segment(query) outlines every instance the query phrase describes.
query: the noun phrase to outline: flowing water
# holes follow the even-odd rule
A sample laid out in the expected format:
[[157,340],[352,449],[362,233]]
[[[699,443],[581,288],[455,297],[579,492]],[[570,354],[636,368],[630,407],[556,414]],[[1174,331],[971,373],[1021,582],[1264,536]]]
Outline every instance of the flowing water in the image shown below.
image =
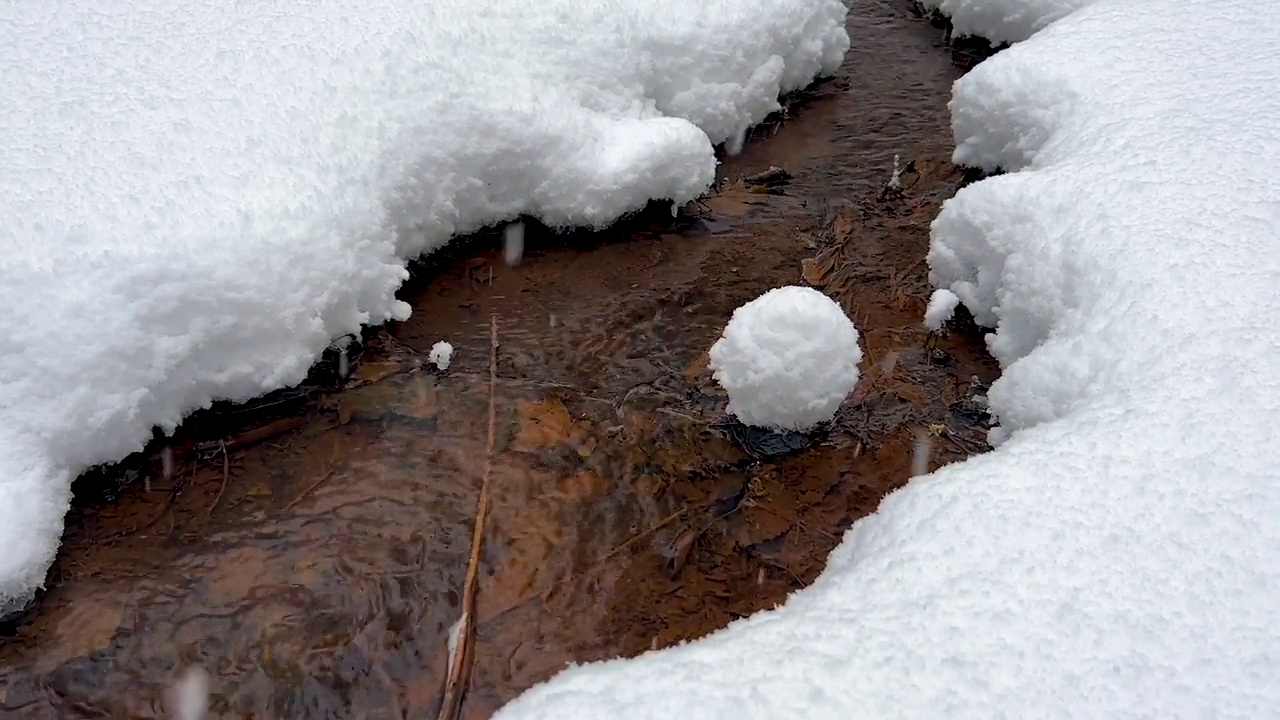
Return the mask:
[[[214,718],[434,718],[442,692],[448,630],[458,618],[489,434],[490,321],[496,319],[499,343],[489,512],[479,566],[474,669],[462,716],[480,719],[569,663],[633,654],[702,635],[778,602],[813,579],[845,529],[909,477],[917,435],[932,437],[932,467],[982,450],[985,418],[972,397],[997,374],[974,328],[954,330],[930,349],[920,321],[929,290],[924,261],[930,220],[963,179],[949,164],[949,86],[959,74],[941,34],[898,0],[858,1],[849,22],[856,42],[841,72],[798,98],[785,122],[759,128],[743,153],[723,163],[721,189],[677,218],[643,215],[605,233],[556,236],[530,225],[521,263],[509,267],[496,231],[459,243],[418,267],[404,295],[416,309],[410,321],[369,332],[347,360],[354,373],[342,391],[297,393],[277,407],[242,414],[226,409],[193,418],[167,449],[136,458],[127,484],[103,491],[100,478],[82,480],[49,591],[0,634],[0,715],[7,718],[160,717],[162,689],[188,665],[210,672]],[[864,332],[864,379],[828,433],[781,457],[724,421],[725,399],[706,368],[706,352],[736,307],[774,286],[808,282],[839,300]],[[897,153],[916,164],[901,194],[880,197]],[[438,373],[425,357],[441,338],[456,346],[449,370]]]

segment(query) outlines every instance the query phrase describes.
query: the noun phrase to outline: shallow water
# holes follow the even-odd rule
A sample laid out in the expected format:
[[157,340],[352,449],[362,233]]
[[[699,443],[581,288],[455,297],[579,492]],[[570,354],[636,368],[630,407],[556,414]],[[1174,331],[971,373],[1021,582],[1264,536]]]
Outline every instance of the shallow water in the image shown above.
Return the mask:
[[[609,232],[555,237],[531,226],[520,265],[504,264],[499,234],[478,237],[424,264],[404,293],[416,309],[410,321],[369,333],[348,390],[317,395],[248,419],[195,418],[174,442],[177,472],[166,479],[157,456],[147,460],[153,476],[107,495],[80,492],[48,593],[0,637],[0,710],[6,718],[158,717],[162,688],[187,664],[202,664],[212,675],[214,717],[434,717],[441,693],[447,630],[457,618],[488,437],[489,321],[496,316],[500,343],[491,501],[479,578],[475,666],[463,716],[478,719],[570,662],[633,654],[703,634],[773,604],[814,578],[844,530],[908,477],[917,431],[934,436],[933,467],[983,449],[983,416],[968,398],[996,374],[976,332],[953,332],[929,352],[919,323],[928,293],[924,264],[929,222],[962,179],[949,164],[948,88],[958,74],[937,30],[912,17],[905,2],[858,2],[851,20],[856,44],[839,76],[816,86],[782,125],[762,128],[743,154],[724,162],[724,189],[676,219],[641,217]],[[705,354],[735,307],[776,285],[813,282],[843,303],[864,332],[864,380],[829,432],[795,455],[761,459],[734,442],[723,418],[725,400],[706,369]],[[897,153],[917,161],[921,177],[902,196],[876,200]],[[454,343],[453,365],[443,374],[427,368],[425,353],[440,338]],[[772,191],[740,180],[774,166],[788,170],[792,181]]]

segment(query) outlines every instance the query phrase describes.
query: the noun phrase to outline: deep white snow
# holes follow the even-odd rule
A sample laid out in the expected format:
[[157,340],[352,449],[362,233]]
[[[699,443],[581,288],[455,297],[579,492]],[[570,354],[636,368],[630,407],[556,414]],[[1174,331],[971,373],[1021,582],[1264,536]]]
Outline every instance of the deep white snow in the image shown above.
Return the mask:
[[[997,450],[913,480],[848,532],[815,585],[792,596],[784,608],[747,618],[701,641],[637,658],[573,668],[522,696],[497,715],[500,720],[579,717],[640,718],[913,718],[1276,718],[1280,710],[1280,413],[1280,74],[1280,5],[1269,0],[1099,0],[980,65],[954,87],[953,109],[960,161],[1013,172],[971,185],[946,204],[934,226],[930,264],[934,282],[955,292],[980,321],[997,327],[990,344],[1005,368],[988,399],[1002,426]],[[956,5],[991,18],[1009,3]],[[1018,5],[1044,11],[1058,6],[1026,0]]]
[[454,235],[528,214],[549,223],[599,226],[653,198],[688,202],[715,177],[712,144],[734,138],[777,106],[777,97],[837,68],[849,44],[842,0],[539,0],[337,0],[300,7],[292,0],[52,0],[4,3],[0,19],[0,345],[0,608],[40,585],[58,544],[71,478],[91,464],[119,459],[214,398],[245,399],[300,380],[330,339],[410,312],[393,294],[406,276],[404,259],[437,248]]
[[710,348],[709,367],[729,397],[728,412],[744,424],[778,430],[807,431],[831,419],[859,379],[858,365],[862,358],[858,331],[838,303],[811,287],[789,286],[772,289],[735,310],[720,339]]

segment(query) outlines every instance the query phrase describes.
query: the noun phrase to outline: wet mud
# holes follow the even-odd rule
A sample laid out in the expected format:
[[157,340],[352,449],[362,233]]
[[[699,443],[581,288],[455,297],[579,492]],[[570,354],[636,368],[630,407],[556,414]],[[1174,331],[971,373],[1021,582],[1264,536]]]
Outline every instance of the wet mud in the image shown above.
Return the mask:
[[[196,416],[167,444],[77,483],[77,498],[48,591],[0,632],[0,716],[18,718],[162,717],[161,691],[188,664],[211,673],[212,716],[231,718],[434,718],[442,694],[448,632],[458,617],[489,433],[490,321],[496,317],[499,341],[490,503],[478,576],[474,668],[461,716],[479,719],[568,664],[634,654],[701,636],[785,598],[814,579],[844,531],[910,477],[917,438],[929,438],[932,468],[985,450],[986,415],[974,399],[997,374],[977,329],[961,320],[942,337],[930,340],[920,323],[929,292],[924,262],[930,221],[966,178],[950,164],[949,88],[959,72],[941,35],[901,1],[858,3],[850,20],[856,43],[840,73],[795,98],[789,119],[759,127],[742,154],[724,161],[718,190],[680,213],[644,213],[607,232],[560,235],[529,225],[522,262],[506,266],[498,232],[463,241],[418,265],[403,295],[416,309],[410,321],[368,331],[348,348],[349,378],[320,367],[313,381],[248,409],[225,406]],[[817,286],[842,303],[864,335],[863,380],[830,427],[815,436],[788,440],[754,437],[725,418],[726,399],[707,370],[707,351],[737,306],[780,284]],[[915,162],[900,191],[883,192],[896,154]],[[451,367],[439,372],[426,359],[438,339],[455,345]]]

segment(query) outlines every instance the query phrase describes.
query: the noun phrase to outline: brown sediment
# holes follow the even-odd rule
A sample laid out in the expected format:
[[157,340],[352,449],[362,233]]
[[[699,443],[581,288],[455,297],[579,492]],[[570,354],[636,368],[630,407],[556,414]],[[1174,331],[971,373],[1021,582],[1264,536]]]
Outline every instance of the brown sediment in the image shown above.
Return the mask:
[[[645,213],[605,233],[554,235],[531,224],[521,265],[506,267],[496,233],[461,242],[417,266],[404,296],[416,309],[408,322],[369,331],[351,351],[360,358],[350,379],[318,371],[306,387],[276,394],[253,413],[227,406],[193,418],[169,444],[175,472],[165,479],[157,448],[81,482],[49,591],[0,636],[0,715],[22,718],[159,716],[161,688],[189,663],[211,672],[215,717],[435,717],[446,670],[446,635],[459,616],[488,441],[490,317],[500,318],[491,492],[475,598],[474,668],[461,716],[480,719],[569,663],[633,654],[711,633],[736,618],[776,605],[815,578],[845,530],[908,479],[917,431],[933,436],[932,468],[984,450],[985,416],[971,397],[997,374],[976,329],[961,323],[929,350],[921,320],[929,292],[924,261],[930,221],[965,178],[949,164],[948,88],[957,75],[938,33],[913,17],[905,3],[887,0],[854,8],[855,46],[839,76],[807,90],[791,119],[756,132],[742,155],[725,160],[719,190],[675,219]],[[774,286],[801,283],[818,286],[842,304],[864,333],[863,380],[828,432],[792,454],[769,458],[743,449],[723,423],[725,398],[707,370],[706,352],[736,307]],[[881,193],[896,154],[915,161],[918,175],[902,193]],[[441,338],[456,346],[448,372],[433,372],[424,355]],[[138,478],[98,493],[104,478]]]

